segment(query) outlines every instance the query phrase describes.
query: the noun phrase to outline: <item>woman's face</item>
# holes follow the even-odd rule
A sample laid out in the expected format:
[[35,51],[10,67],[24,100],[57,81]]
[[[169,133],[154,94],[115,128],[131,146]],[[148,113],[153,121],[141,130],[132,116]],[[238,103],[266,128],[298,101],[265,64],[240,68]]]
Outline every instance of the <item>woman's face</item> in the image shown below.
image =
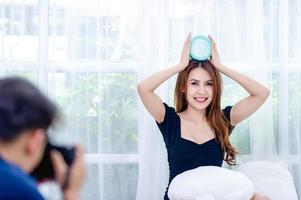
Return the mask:
[[209,73],[204,69],[200,67],[196,67],[190,71],[190,72],[188,76],[187,83],[186,100],[187,98],[188,105],[197,110],[202,110],[206,109],[208,105],[210,105],[211,102],[213,97],[213,81]]

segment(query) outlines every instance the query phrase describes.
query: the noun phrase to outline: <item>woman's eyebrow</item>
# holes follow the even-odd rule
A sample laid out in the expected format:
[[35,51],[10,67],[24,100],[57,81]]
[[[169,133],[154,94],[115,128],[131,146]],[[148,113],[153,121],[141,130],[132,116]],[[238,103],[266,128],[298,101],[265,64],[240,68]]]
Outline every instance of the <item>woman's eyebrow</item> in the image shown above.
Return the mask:
[[195,79],[190,79],[190,81],[192,81],[201,82],[199,80]]
[[[199,80],[195,79],[191,79],[188,81],[192,81],[201,82]],[[213,80],[211,79],[207,80],[203,82],[213,82]]]

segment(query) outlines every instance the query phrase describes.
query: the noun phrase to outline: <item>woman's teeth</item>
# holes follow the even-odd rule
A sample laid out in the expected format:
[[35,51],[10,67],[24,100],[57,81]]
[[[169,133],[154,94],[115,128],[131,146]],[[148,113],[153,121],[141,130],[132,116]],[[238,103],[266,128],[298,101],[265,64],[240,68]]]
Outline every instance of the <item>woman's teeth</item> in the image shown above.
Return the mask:
[[203,97],[194,97],[195,100],[199,102],[204,102],[209,98]]

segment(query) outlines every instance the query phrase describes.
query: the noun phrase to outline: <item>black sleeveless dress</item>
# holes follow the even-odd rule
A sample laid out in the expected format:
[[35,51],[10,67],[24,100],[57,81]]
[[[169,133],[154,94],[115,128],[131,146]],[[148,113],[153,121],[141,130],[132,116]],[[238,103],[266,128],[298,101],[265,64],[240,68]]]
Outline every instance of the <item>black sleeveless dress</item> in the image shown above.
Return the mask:
[[[165,110],[166,110],[164,119],[162,123],[157,123],[164,140],[167,151],[169,167],[169,182],[165,193],[164,200],[169,200],[167,194],[169,185],[174,177],[183,172],[189,170],[202,166],[217,166],[221,167],[223,160],[223,155],[221,147],[218,141],[214,138],[203,143],[199,144],[181,137],[180,118],[173,108],[164,103]],[[233,106],[228,106],[223,109],[224,116],[230,121],[230,112]],[[229,127],[229,130],[231,130],[233,128]]]

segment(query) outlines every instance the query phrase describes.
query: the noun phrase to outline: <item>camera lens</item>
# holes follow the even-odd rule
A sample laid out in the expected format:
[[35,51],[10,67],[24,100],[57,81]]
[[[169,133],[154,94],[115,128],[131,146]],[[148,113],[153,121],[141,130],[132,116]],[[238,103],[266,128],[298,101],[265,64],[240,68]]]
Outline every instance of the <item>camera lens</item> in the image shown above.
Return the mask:
[[51,144],[48,140],[42,159],[36,168],[31,172],[31,174],[37,181],[52,180],[54,179],[54,168],[50,157],[50,153],[53,149],[54,150],[58,151],[63,157],[66,163],[69,167],[71,166],[74,160],[75,156],[75,147],[69,146],[59,146]]

